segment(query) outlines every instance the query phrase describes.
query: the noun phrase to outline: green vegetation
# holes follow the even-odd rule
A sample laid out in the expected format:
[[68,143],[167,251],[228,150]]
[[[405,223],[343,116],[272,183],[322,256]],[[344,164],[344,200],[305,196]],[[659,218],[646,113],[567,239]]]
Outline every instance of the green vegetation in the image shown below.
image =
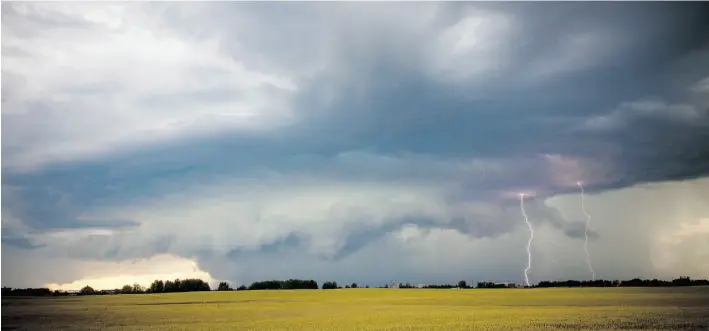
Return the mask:
[[452,289],[363,289],[250,291],[223,291],[126,295],[48,297],[2,297],[2,330],[42,330],[500,330],[679,330],[709,330],[709,287],[619,288]]

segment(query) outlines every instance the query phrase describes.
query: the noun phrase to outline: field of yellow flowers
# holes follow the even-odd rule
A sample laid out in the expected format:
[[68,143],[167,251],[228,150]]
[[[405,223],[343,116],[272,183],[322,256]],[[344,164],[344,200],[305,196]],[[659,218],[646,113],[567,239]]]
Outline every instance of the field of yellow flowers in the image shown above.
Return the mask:
[[280,330],[557,330],[709,330],[709,287],[688,287],[684,288],[595,288],[543,289],[368,289],[205,292],[41,298],[2,298],[2,330]]

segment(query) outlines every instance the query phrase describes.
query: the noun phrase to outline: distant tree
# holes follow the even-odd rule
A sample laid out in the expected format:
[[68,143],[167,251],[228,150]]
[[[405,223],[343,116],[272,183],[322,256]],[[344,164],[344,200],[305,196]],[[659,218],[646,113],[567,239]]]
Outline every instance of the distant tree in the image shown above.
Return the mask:
[[145,289],[140,285],[136,283],[132,285],[132,293],[144,293],[145,291]]
[[235,290],[239,291],[243,291],[248,289],[247,288],[245,285],[241,285]]
[[461,288],[467,288],[468,286],[467,287],[467,282],[464,280],[462,280],[458,282],[458,287]]
[[232,289],[229,284],[230,283],[223,281],[225,282],[220,282],[218,286],[217,291],[231,291]]
[[163,281],[161,280],[156,280],[150,285],[149,290],[149,292],[154,293],[161,293],[165,291],[165,285]]
[[672,282],[672,285],[675,286],[691,286],[692,284],[690,277],[679,277],[678,279],[674,279]]
[[121,293],[124,294],[128,294],[133,293],[133,286],[129,284],[125,284],[121,289]]
[[255,282],[248,286],[248,290],[271,290],[286,289],[290,290],[295,289],[318,289],[318,283],[314,280],[289,279],[285,281],[275,280]]
[[87,285],[88,286],[83,287],[79,292],[79,294],[84,295],[90,295],[95,294],[95,290],[91,287]]
[[164,292],[177,292],[177,288],[174,282],[170,280],[168,280],[164,282]]
[[358,287],[357,283],[353,283],[349,286],[352,288],[357,288]]
[[430,284],[424,286],[425,288],[442,289],[448,289],[456,287],[455,285],[449,284]]
[[479,288],[495,288],[496,284],[493,282],[478,282],[476,287]]
[[323,289],[337,289],[338,287],[338,286],[337,282],[333,281],[327,281],[323,283],[322,288]]
[[185,279],[183,280],[176,280],[176,284],[179,281],[178,292],[204,291],[211,291],[210,287],[208,283],[200,279]]
[[274,290],[281,289],[282,287],[282,281],[272,280],[271,281],[267,281],[253,282],[253,283],[249,285],[248,290]]
[[[154,280],[148,288],[145,288],[139,284],[127,285],[123,286],[120,290],[116,290],[120,293],[162,293],[200,291],[210,291],[210,287],[208,283],[200,279],[176,279],[174,280],[169,280],[165,281],[159,280]],[[224,282],[227,285],[228,287],[228,283]]]
[[53,292],[47,288],[23,288],[25,289],[17,288],[3,287],[2,292],[2,296],[49,296],[53,295]]
[[181,280],[179,279],[175,279],[173,282],[175,288],[175,292],[183,292],[183,285]]

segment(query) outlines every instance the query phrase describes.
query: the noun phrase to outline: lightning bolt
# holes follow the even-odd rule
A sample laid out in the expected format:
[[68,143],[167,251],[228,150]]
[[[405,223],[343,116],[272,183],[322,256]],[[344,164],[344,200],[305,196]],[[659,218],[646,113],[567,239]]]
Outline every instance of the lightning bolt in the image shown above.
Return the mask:
[[577,184],[581,190],[581,202],[582,210],[585,215],[587,219],[585,230],[585,237],[584,248],[586,256],[586,262],[588,267],[592,274],[592,280],[596,281],[595,280],[595,272],[592,266],[590,255],[588,249],[588,232],[591,220],[591,216],[587,212],[585,206],[585,193],[584,188],[582,182],[578,181]]
[[532,261],[531,248],[531,244],[534,237],[534,232],[525,210],[524,207],[524,193],[520,193],[520,202],[521,212],[530,231],[530,236],[527,244],[527,248],[528,262],[527,267],[524,271],[525,280],[526,286],[530,286],[529,278],[528,273],[531,268]]

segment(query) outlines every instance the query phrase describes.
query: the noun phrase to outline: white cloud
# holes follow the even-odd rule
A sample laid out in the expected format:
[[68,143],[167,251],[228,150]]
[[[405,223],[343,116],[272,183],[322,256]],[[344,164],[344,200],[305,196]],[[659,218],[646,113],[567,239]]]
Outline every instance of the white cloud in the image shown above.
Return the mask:
[[43,285],[52,290],[58,289],[63,290],[78,290],[87,285],[97,289],[115,289],[127,284],[138,284],[146,288],[155,280],[168,280],[192,278],[199,278],[209,283],[211,287],[215,288],[219,280],[213,279],[209,273],[200,269],[196,262],[184,258],[163,254],[139,260],[117,262],[95,261],[75,261],[68,266],[81,268],[82,272],[80,278],[66,283],[48,283]]
[[221,51],[221,41],[214,38],[188,39],[163,26],[158,16],[143,13],[144,5],[107,6],[94,4],[77,6],[21,4],[13,15],[4,15],[3,46],[17,50],[16,54],[3,54],[3,77],[9,76],[10,89],[3,92],[3,120],[7,123],[2,146],[12,150],[4,165],[14,168],[27,168],[55,161],[66,161],[167,139],[222,129],[261,130],[290,120],[291,114],[286,100],[297,88],[296,82],[282,73],[255,71],[244,67],[243,63]]
[[479,79],[507,68],[510,64],[509,58],[510,44],[519,29],[512,18],[500,12],[470,8],[458,22],[442,31],[437,39],[433,66],[445,75],[455,80]]

